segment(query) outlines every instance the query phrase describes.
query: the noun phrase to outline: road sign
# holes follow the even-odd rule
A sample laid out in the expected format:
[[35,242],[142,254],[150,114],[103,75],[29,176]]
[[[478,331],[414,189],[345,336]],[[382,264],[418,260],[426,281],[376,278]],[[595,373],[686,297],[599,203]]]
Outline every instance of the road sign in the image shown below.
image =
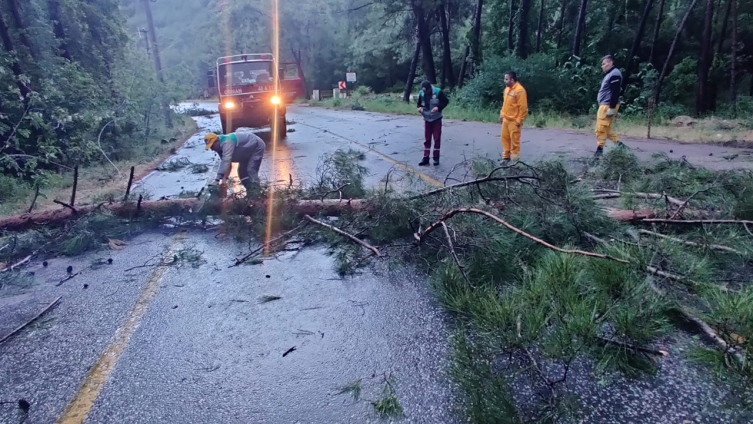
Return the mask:
[[346,81],[349,82],[354,83],[357,81],[356,77],[356,73],[346,73]]
[[345,90],[346,88],[346,82],[344,81],[340,81],[338,87],[340,88],[338,89]]

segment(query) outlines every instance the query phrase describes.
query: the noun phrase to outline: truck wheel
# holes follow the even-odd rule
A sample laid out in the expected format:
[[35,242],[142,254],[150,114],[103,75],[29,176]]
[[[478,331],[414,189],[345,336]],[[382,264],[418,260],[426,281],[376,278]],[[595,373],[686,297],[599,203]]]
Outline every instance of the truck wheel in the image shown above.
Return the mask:
[[287,124],[286,117],[287,116],[283,115],[278,117],[277,128],[279,140],[287,137]]

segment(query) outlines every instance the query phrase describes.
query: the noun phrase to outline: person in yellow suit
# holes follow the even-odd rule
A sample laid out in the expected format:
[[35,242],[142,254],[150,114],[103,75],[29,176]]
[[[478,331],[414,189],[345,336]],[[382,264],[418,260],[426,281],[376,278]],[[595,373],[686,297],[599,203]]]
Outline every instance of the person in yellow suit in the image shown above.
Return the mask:
[[520,158],[520,147],[521,129],[528,112],[527,94],[524,88],[519,82],[515,72],[510,71],[505,74],[504,78],[505,86],[503,106],[500,115],[500,123],[502,123],[502,130],[501,137],[503,148],[503,163],[509,163],[511,158],[516,161]]

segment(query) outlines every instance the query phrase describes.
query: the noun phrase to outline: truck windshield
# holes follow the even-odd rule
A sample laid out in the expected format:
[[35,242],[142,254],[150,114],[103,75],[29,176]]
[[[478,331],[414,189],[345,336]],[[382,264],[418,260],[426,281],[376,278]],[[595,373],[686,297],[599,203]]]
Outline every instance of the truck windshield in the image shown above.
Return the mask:
[[261,61],[257,62],[249,62],[222,64],[219,68],[219,82],[221,87],[234,86],[242,86],[256,84],[265,84],[272,81],[271,68],[271,62],[267,61]]

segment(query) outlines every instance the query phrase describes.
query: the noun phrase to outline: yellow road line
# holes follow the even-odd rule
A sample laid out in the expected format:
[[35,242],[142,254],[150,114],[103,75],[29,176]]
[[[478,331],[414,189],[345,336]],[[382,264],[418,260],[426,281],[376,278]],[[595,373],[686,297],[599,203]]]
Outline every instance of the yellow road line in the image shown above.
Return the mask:
[[390,162],[406,171],[414,174],[418,176],[428,183],[440,187],[444,186],[444,184],[436,179],[417,170],[405,164],[394,159],[387,155],[377,151],[368,146],[356,141],[335,133],[331,131],[307,124],[297,122],[297,124],[305,126],[332,134],[334,136],[340,138],[358,146]]
[[[132,335],[138,326],[146,311],[150,302],[158,291],[160,282],[168,269],[169,265],[159,265],[153,272],[145,285],[128,317],[116,331],[114,338],[107,348],[100,356],[97,361],[79,387],[76,394],[69,402],[61,415],[56,419],[56,424],[77,424],[84,423],[94,404],[119,358],[126,348]],[[175,238],[163,255],[162,264],[171,260],[176,247],[185,237],[185,233],[181,232]]]

